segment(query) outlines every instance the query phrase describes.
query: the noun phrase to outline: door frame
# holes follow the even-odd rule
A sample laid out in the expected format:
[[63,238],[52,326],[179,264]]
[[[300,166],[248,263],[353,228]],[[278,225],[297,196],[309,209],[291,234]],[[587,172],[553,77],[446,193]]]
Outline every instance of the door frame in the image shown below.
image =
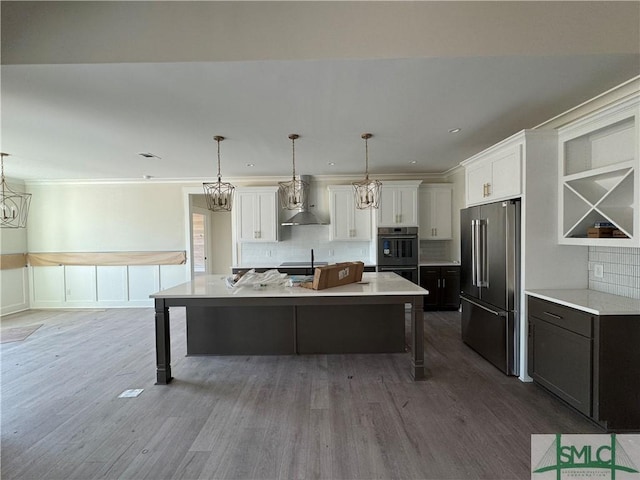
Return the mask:
[[[205,242],[204,247],[204,252],[205,260],[204,264],[205,268],[204,274],[209,274],[212,270],[210,250],[211,248],[211,212],[207,209],[195,206],[192,205],[189,218],[190,228],[190,244],[193,249],[193,227],[192,223],[193,219],[193,214],[198,214],[203,215],[204,219]],[[196,277],[196,273],[194,267],[194,256],[192,251],[191,260],[192,277]]]

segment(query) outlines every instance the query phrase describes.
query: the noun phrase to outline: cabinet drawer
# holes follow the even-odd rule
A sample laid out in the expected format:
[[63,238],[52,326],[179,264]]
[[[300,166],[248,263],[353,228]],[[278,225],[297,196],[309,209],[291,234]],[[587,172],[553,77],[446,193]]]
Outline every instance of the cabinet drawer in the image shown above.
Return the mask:
[[533,297],[529,297],[528,302],[528,314],[555,325],[588,338],[592,338],[592,316],[586,313],[558,304]]

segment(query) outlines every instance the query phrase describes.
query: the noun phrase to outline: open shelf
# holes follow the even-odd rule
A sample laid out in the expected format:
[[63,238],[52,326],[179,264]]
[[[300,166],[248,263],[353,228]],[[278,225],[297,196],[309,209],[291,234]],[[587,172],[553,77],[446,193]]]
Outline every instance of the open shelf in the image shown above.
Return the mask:
[[564,201],[564,216],[563,231],[565,236],[587,238],[587,229],[593,227],[596,222],[611,222],[628,236],[632,236],[634,211],[633,204],[633,168],[623,169],[576,179],[565,182],[563,195]]
[[587,176],[574,180],[565,180],[566,184],[583,197],[592,205],[596,204],[604,197],[611,192],[626,178],[633,172],[633,168],[625,168],[619,170]]
[[571,175],[577,173],[590,171],[602,167],[614,165],[635,159],[634,130],[634,118],[631,117],[570,140],[565,143],[564,156],[564,175]]
[[566,184],[564,186],[564,199],[565,209],[564,222],[562,231],[565,236],[570,236],[569,234],[575,227],[577,222],[584,217],[591,211],[592,207],[583,197],[578,194]]
[[[560,169],[560,244],[640,246],[640,211],[638,185],[640,181],[638,154],[638,134],[639,96],[630,99],[562,128],[559,133]],[[601,222],[612,223],[624,236],[588,238],[588,230]]]

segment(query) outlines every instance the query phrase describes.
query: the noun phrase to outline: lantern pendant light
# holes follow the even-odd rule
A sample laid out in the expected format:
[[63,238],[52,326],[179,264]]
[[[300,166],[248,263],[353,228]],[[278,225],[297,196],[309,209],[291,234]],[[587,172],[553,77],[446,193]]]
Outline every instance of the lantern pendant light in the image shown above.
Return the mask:
[[287,137],[292,140],[292,161],[293,167],[292,180],[287,182],[279,182],[279,196],[282,209],[293,210],[303,209],[307,202],[308,183],[302,180],[300,177],[296,178],[295,163],[295,140],[299,138],[299,134],[291,134]]
[[4,153],[0,153],[0,228],[22,228],[26,227],[28,214],[31,198],[31,194],[16,192],[9,187],[6,182],[4,172],[4,158],[10,154]]
[[208,209],[215,212],[224,211],[231,211],[233,199],[234,187],[231,183],[221,182],[220,161],[220,142],[226,138],[222,136],[213,136],[217,143],[217,165],[218,169],[217,174],[217,182],[213,183],[203,183],[203,186],[207,203]]
[[365,140],[365,180],[358,182],[352,182],[355,190],[355,203],[357,209],[368,209],[373,208],[377,209],[379,205],[381,185],[383,184],[377,180],[370,180],[368,172],[368,141],[373,135],[370,133],[364,133],[360,136]]

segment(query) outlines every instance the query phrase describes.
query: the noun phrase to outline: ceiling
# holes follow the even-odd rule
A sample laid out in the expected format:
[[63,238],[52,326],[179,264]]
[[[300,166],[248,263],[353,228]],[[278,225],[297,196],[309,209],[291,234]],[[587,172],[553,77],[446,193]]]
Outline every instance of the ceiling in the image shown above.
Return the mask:
[[[228,137],[220,144],[223,179],[263,176],[287,178],[291,173],[291,132],[301,135],[296,142],[296,172],[318,176],[360,176],[365,168],[363,132],[369,132],[370,175],[426,175],[446,172],[464,159],[522,129],[531,128],[640,74],[640,2],[117,2],[2,2],[1,149],[12,155],[5,160],[6,176],[28,180],[142,179],[145,174],[159,180],[206,180],[216,176],[216,134]],[[151,153],[157,157],[143,158],[139,153]]]

